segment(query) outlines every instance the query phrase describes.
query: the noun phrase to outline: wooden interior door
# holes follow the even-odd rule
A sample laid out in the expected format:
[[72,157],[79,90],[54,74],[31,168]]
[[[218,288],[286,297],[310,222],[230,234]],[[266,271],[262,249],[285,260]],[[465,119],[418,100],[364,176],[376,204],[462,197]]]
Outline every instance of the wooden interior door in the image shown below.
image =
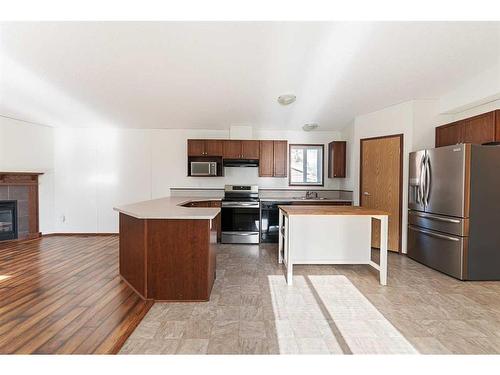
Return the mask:
[[[378,209],[390,212],[389,221],[388,249],[392,251],[400,251],[401,239],[401,229],[402,180],[402,161],[403,135],[395,135],[393,136],[365,139],[361,139],[360,158],[360,163],[361,167],[360,176],[360,205],[364,207]],[[380,248],[380,223],[377,219],[372,221],[372,247]]]

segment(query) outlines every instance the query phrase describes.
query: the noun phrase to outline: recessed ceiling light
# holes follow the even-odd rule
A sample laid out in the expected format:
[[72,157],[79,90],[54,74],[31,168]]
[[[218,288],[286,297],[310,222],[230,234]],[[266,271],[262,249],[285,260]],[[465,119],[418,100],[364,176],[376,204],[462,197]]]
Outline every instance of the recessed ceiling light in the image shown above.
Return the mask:
[[296,101],[296,96],[292,94],[283,94],[285,95],[280,95],[277,100],[282,105],[288,105]]
[[309,123],[304,125],[302,126],[304,127],[302,127],[304,131],[311,131],[316,129],[320,126],[316,123]]

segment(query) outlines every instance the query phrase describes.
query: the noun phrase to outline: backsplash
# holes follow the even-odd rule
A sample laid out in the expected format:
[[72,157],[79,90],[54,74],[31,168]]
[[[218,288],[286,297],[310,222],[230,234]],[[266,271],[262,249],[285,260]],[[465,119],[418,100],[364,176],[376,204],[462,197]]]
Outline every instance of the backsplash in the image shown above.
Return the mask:
[[[330,199],[352,200],[353,196],[353,191],[332,189],[296,188],[259,188],[259,196],[262,198],[292,198],[305,196],[306,191],[317,192],[318,197]],[[170,188],[170,195],[176,197],[201,197],[222,198],[224,194],[224,188]]]

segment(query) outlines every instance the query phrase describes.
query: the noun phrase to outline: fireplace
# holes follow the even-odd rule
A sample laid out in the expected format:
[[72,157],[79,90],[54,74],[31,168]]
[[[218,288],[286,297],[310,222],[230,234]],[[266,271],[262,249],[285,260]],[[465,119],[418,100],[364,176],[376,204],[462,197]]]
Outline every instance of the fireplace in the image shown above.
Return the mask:
[[17,224],[17,201],[13,200],[2,200],[0,203],[0,240],[8,240],[17,239],[18,235]]

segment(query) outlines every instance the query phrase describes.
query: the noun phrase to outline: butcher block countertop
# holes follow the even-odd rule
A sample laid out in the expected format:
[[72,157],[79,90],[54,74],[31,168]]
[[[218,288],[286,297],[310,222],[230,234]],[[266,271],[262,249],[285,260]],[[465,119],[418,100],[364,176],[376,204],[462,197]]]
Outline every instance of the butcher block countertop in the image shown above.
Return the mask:
[[182,205],[192,202],[201,201],[207,201],[220,200],[220,198],[212,198],[198,197],[194,198],[184,197],[166,197],[157,199],[144,201],[122,206],[114,207],[115,211],[140,219],[194,219],[207,220],[214,219],[220,211],[220,208],[190,207],[183,207]]
[[319,215],[351,215],[368,216],[389,215],[389,213],[381,210],[372,209],[358,206],[328,206],[310,205],[312,206],[302,205],[297,206],[291,205],[281,205],[277,207],[279,207],[286,215],[291,216],[295,216],[302,215],[300,216]]

